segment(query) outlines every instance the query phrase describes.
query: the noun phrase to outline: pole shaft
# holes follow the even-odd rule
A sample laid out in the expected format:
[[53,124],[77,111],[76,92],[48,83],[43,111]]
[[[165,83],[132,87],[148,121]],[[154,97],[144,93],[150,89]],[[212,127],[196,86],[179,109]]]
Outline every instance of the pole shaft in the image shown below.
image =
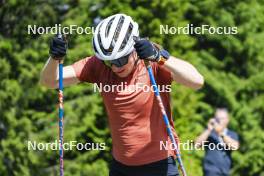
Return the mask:
[[165,109],[160,95],[159,90],[156,83],[152,70],[150,63],[148,63],[147,66],[147,68],[149,75],[151,83],[153,86],[154,92],[158,101],[159,105],[160,108],[162,113],[163,119],[165,123],[167,130],[167,132],[169,136],[171,141],[175,148],[176,156],[178,162],[180,166],[181,171],[183,176],[187,176],[187,174],[183,165],[178,147],[172,131],[170,125]]
[[63,176],[64,174],[63,154],[63,120],[64,116],[63,101],[63,62],[61,59],[59,62],[59,146],[60,164],[60,176]]

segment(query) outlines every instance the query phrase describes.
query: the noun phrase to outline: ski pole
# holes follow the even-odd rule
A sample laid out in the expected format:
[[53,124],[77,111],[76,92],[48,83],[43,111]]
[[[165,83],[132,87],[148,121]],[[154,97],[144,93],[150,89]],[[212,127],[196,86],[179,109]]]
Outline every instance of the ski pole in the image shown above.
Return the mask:
[[[63,120],[64,116],[63,99],[63,60],[59,60],[59,91],[58,95],[59,99],[59,147],[60,165],[60,176],[62,176],[64,175],[64,171],[63,154]],[[60,34],[59,33],[58,38],[63,39],[62,35]]]
[[[146,64],[147,69],[150,79],[152,85],[154,90],[154,93],[157,99],[159,106],[161,110],[163,119],[165,123],[168,135],[171,141],[175,148],[176,156],[176,158],[179,164],[180,168],[181,171],[183,176],[187,176],[187,174],[182,161],[178,147],[172,131],[171,128],[167,115],[165,110],[164,105],[161,98],[158,87],[155,80],[152,69],[150,62],[151,61],[145,61],[145,66]],[[134,36],[133,38],[135,42],[136,41],[140,40],[140,37],[138,37]]]
[[171,128],[166,112],[160,95],[155,79],[153,75],[152,67],[151,67],[150,63],[145,62],[147,67],[148,72],[150,79],[152,85],[154,90],[154,93],[158,101],[159,106],[161,110],[163,118],[164,121],[166,126],[167,132],[173,145],[174,145],[176,154],[176,158],[180,166],[181,171],[183,176],[187,176],[187,174],[184,167],[180,154],[177,144],[172,131]]

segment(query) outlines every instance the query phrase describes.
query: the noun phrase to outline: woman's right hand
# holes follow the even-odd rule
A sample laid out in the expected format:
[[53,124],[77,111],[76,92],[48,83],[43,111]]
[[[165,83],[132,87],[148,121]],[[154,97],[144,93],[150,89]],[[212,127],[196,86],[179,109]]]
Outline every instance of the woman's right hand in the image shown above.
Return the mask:
[[66,55],[67,47],[67,43],[63,38],[56,36],[54,36],[50,44],[50,48],[49,53],[52,58],[56,60],[62,60],[65,55]]

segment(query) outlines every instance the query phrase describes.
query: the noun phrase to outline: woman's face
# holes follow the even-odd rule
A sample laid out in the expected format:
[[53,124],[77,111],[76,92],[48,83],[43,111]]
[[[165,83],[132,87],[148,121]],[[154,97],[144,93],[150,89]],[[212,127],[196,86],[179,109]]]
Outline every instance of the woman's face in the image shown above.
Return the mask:
[[136,54],[134,50],[129,56],[128,63],[125,65],[121,67],[118,67],[113,64],[112,64],[111,68],[114,73],[119,77],[123,78],[128,76],[132,71],[133,70],[137,57],[136,59]]

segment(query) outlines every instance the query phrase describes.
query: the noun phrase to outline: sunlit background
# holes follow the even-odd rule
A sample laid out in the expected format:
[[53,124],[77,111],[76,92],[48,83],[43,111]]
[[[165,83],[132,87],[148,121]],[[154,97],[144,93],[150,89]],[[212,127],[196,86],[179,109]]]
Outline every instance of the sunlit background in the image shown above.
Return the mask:
[[[240,149],[232,154],[233,159],[232,176],[264,176],[264,93],[264,2],[247,0],[243,1],[217,0],[194,1],[172,0],[158,0],[154,1],[140,0],[127,1],[109,0],[92,0],[87,1],[81,0],[0,0],[0,148],[0,175],[7,176],[49,175],[54,176],[59,174],[59,156],[58,151],[47,150],[35,151],[27,149],[27,141],[52,142],[58,139],[58,126],[57,91],[48,89],[39,85],[39,77],[41,70],[49,56],[49,44],[53,34],[28,34],[28,25],[33,25],[46,27],[58,24],[64,26],[75,25],[83,27],[94,27],[101,19],[116,13],[124,13],[131,16],[139,23],[140,36],[145,37],[161,45],[176,57],[189,61],[205,76],[205,86],[197,92],[174,83],[171,95],[174,121],[176,130],[182,142],[195,139],[203,130],[206,126],[208,119],[212,117],[216,107],[227,107],[230,111],[231,122],[229,128],[237,132],[240,139]],[[81,150],[64,151],[65,176],[107,176],[109,163],[111,159],[111,139],[108,127],[107,116],[100,94],[93,92],[93,86],[89,84],[83,84],[70,87],[64,89],[65,103],[64,138],[65,142],[69,141],[106,143],[106,150]],[[236,26],[239,33],[222,35],[214,34],[160,34],[160,25],[177,26],[185,26],[189,24],[200,26],[206,24],[214,27],[221,26]],[[69,65],[82,58],[93,55],[91,42],[92,34],[78,34],[74,33],[67,36],[69,45],[65,65]],[[203,151],[182,151],[182,158],[189,176],[202,176]]]

